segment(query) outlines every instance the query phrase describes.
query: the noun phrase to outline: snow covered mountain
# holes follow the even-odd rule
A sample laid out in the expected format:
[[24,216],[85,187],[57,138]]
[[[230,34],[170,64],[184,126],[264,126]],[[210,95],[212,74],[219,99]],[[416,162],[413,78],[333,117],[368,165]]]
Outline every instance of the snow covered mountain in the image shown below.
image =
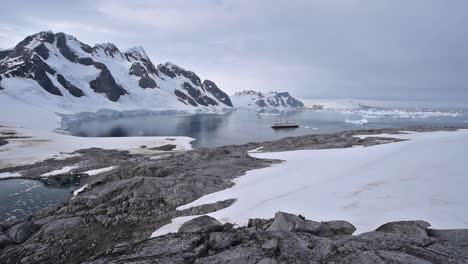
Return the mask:
[[251,91],[246,91],[238,92],[231,96],[231,99],[235,107],[260,108],[304,108],[304,104],[300,101],[291,96],[288,92],[277,92],[263,93],[250,90]]
[[99,44],[92,47],[79,41],[75,37],[62,33],[55,34],[48,31],[38,33],[27,37],[12,49],[0,51],[0,91],[17,99],[32,103],[55,104],[62,108],[73,110],[90,110],[99,108],[126,109],[175,109],[212,108],[233,107],[229,96],[217,87],[215,83],[209,80],[202,81],[195,73],[184,69],[170,62],[155,66],[142,48],[133,48],[123,52],[111,43]]

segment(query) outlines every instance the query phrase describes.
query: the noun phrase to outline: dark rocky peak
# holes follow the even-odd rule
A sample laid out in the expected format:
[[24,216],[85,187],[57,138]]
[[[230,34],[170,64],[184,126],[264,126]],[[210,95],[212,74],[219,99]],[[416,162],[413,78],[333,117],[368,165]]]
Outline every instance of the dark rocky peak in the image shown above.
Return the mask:
[[0,50],[0,61],[4,59],[5,58],[10,54],[11,50]]
[[201,79],[193,72],[192,71],[188,71],[182,68],[171,62],[166,62],[166,63],[158,65],[158,70],[159,70],[166,75],[172,78],[174,78],[177,76],[183,76],[190,80],[195,86],[197,86],[201,87],[202,83],[201,84]]
[[[158,70],[154,64],[152,62],[142,47],[135,47],[128,50],[124,53],[125,58],[130,62],[135,61],[132,65],[132,67],[141,67],[134,63],[139,61],[139,65],[141,62],[141,66],[145,68],[146,74],[153,74],[159,77],[160,76]],[[130,74],[132,74],[132,70],[130,70]],[[143,76],[137,75],[138,76],[142,77]]]
[[279,92],[275,94],[279,95],[278,96],[286,97],[290,97],[290,94],[287,92]]
[[214,97],[224,104],[228,106],[232,107],[233,105],[228,95],[220,89],[217,86],[214,82],[209,80],[205,80],[204,82],[203,80],[203,86],[207,92],[211,93]]
[[264,97],[262,93],[261,92],[257,92],[252,90],[244,90],[246,91],[236,92],[233,96],[249,95],[253,96]]
[[134,47],[129,49],[124,53],[128,60],[130,61],[134,60],[145,61],[150,61],[150,59],[148,55],[146,54],[145,50],[141,47]]
[[123,58],[124,57],[122,53],[120,51],[114,44],[110,43],[105,43],[101,44],[96,44],[93,48],[94,53],[99,54],[100,50],[101,51],[107,56],[114,58],[118,56]]

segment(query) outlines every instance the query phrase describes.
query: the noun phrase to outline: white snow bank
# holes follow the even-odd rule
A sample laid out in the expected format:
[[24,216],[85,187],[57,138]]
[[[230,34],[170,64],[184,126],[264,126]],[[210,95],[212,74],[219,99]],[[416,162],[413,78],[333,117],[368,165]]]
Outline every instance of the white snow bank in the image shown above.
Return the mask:
[[[234,180],[235,184],[232,188],[206,195],[191,203],[177,208],[180,210],[233,198],[237,200],[232,206],[209,214],[222,222],[229,222],[245,226],[249,218],[271,218],[278,210],[302,215],[312,220],[347,220],[357,227],[358,233],[373,230],[382,224],[390,221],[420,219],[429,221],[434,228],[468,228],[468,183],[466,158],[468,154],[468,129],[454,132],[433,132],[398,135],[411,140],[369,147],[357,148],[291,151],[287,152],[250,154],[256,158],[281,159],[287,161],[268,168],[252,170],[245,175]],[[177,218],[163,230],[176,230],[184,219]]]
[[263,146],[256,148],[249,151],[247,152],[249,153],[253,153],[258,152],[263,149]]
[[53,171],[42,174],[41,176],[51,176],[58,175],[62,174],[67,173],[76,168],[78,168],[78,166],[66,166],[62,168],[57,170],[53,170]]
[[[0,131],[9,131],[14,130],[20,136],[25,136],[31,138],[22,138],[8,139],[9,143],[0,147],[0,168],[22,165],[39,161],[49,158],[61,159],[70,156],[70,153],[80,149],[90,148],[93,147],[107,149],[115,149],[128,150],[133,153],[156,153],[148,149],[168,144],[173,144],[177,146],[175,150],[187,150],[191,149],[191,143],[194,139],[187,137],[171,137],[171,139],[164,137],[128,137],[124,138],[114,137],[86,138],[60,134],[53,132],[59,125],[61,117],[53,111],[60,109],[50,108],[47,104],[41,105],[26,104],[9,95],[4,94],[0,90],[0,107],[6,114],[1,115],[0,124]],[[146,144],[146,150],[139,147]],[[61,110],[61,113],[72,113]]]
[[368,123],[368,120],[367,119],[355,120],[346,119],[345,122],[346,123],[356,125],[363,125]]
[[15,173],[9,172],[3,172],[5,173],[0,173],[0,179],[5,178],[20,177],[21,175],[20,173],[14,172]]
[[116,168],[116,166],[111,166],[109,167],[108,167],[97,169],[86,171],[82,173],[84,173],[90,175],[88,176],[93,176],[101,173],[110,171]]
[[[84,185],[78,189],[73,192],[73,196],[77,196],[79,194],[85,190],[88,186],[88,184],[86,184]],[[73,199],[75,197],[72,197],[72,198]]]
[[196,215],[194,216],[190,216],[180,217],[172,219],[170,224],[164,226],[152,233],[151,238],[177,232],[182,225],[186,222],[199,216],[201,215]]
[[[61,154],[73,152],[80,149],[93,148],[129,150],[132,153],[145,153],[147,152],[156,153],[147,149],[169,144],[173,144],[177,146],[175,150],[187,150],[191,149],[191,143],[194,139],[187,137],[128,137],[124,138],[116,137],[86,138],[67,135],[52,133],[46,133],[36,137],[23,139],[24,138],[13,139],[9,140],[9,144],[0,147],[0,168],[9,167],[17,165],[31,163],[49,158],[57,155],[60,157]],[[141,146],[146,144],[147,148],[141,148]]]

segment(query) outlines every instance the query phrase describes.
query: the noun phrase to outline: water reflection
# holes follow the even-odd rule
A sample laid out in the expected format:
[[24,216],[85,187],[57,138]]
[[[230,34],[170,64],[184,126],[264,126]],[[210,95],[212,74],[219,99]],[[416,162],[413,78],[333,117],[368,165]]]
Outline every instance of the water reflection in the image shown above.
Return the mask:
[[[331,133],[345,130],[390,127],[403,127],[419,125],[443,126],[452,125],[467,125],[463,121],[463,117],[431,118],[419,118],[401,119],[386,117],[370,119],[367,124],[359,125],[345,123],[346,119],[356,120],[364,118],[361,114],[353,113],[345,113],[326,111],[313,111],[259,112],[252,110],[241,109],[223,114],[201,114],[161,113],[150,112],[146,114],[134,115],[136,114],[126,115],[124,111],[110,118],[100,117],[86,119],[69,125],[69,130],[72,135],[80,136],[103,137],[152,136],[187,136],[195,138],[194,147],[212,147],[230,144],[241,144],[245,143],[279,139],[285,137],[321,133]],[[271,125],[277,120],[291,120],[300,124],[299,129],[277,130],[271,129]]]

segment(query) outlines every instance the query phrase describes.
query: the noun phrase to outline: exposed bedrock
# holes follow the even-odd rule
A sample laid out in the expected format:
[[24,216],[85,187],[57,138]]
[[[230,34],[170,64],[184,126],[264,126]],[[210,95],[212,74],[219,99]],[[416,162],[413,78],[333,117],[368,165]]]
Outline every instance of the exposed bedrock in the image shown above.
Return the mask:
[[[266,167],[282,161],[259,159],[249,156],[247,151],[260,147],[265,151],[328,148],[343,148],[355,146],[369,146],[398,140],[376,136],[363,139],[352,136],[358,134],[398,133],[393,129],[344,132],[326,135],[312,135],[267,142],[227,146],[209,149],[199,149],[185,152],[154,150],[160,157],[129,153],[125,151],[94,149],[76,151],[80,155],[61,160],[51,159],[29,165],[0,169],[0,172],[17,172],[29,179],[40,178],[42,174],[68,166],[79,166],[67,174],[81,175],[84,171],[112,166],[117,166],[114,170],[86,178],[87,189],[67,202],[40,210],[24,220],[16,223],[4,223],[0,225],[0,263],[80,263],[85,262],[108,263],[324,263],[467,263],[467,230],[432,230],[425,221],[396,222],[383,225],[373,232],[352,236],[355,229],[351,223],[343,221],[315,222],[302,217],[280,212],[272,219],[251,219],[247,227],[235,229],[229,224],[220,225],[214,220],[206,217],[187,223],[183,229],[193,231],[149,239],[151,233],[170,222],[174,217],[207,214],[234,204],[235,200],[227,200],[178,211],[177,207],[191,202],[207,194],[219,191],[233,186],[232,180],[250,170]],[[417,128],[418,132],[431,130],[426,128]]]
[[[135,244],[115,247],[108,253],[104,253],[89,263],[233,263],[246,264],[253,263],[409,263],[466,263],[468,259],[468,230],[432,230],[422,221],[409,221],[388,223],[375,231],[353,236],[354,228],[350,223],[344,221],[322,222],[315,222],[296,215],[278,212],[273,219],[252,219],[247,227],[235,228],[229,223],[223,225],[215,219],[208,216],[202,216],[186,222],[176,233],[145,240]],[[322,228],[330,230],[325,233],[319,232]]]

